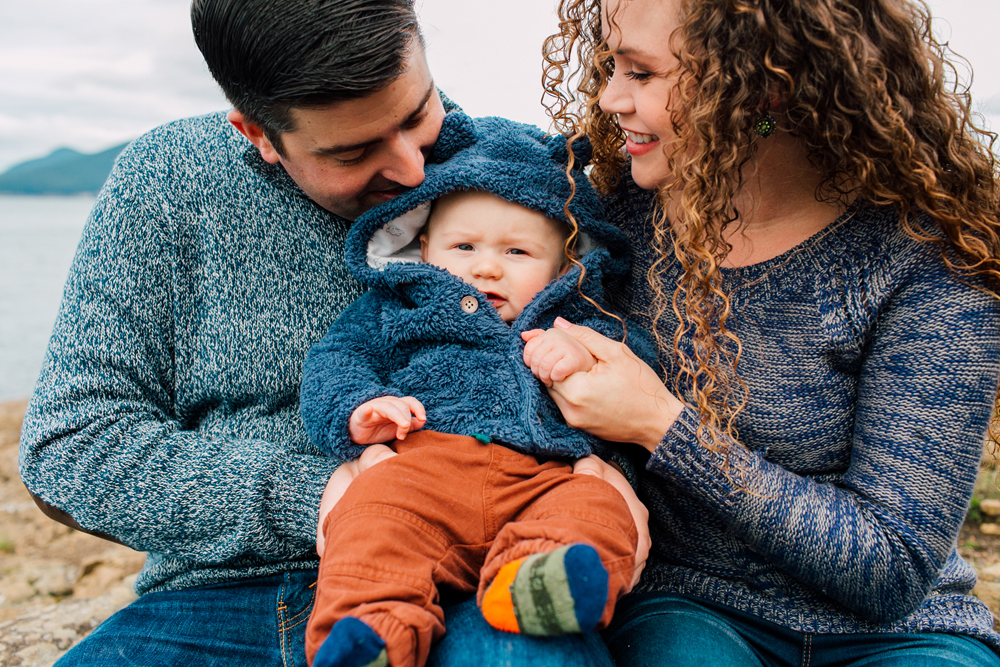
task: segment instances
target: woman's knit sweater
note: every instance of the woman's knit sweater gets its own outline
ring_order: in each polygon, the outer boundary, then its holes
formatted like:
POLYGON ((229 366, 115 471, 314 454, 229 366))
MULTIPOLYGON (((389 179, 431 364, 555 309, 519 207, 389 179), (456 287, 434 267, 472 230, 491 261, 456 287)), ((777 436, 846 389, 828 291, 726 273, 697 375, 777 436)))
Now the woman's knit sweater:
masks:
MULTIPOLYGON (((968 593, 976 582, 975 571, 957 554, 956 541, 970 501, 1000 375, 1000 301, 961 282, 946 269, 938 247, 906 237, 893 210, 857 204, 826 229, 779 257, 749 267, 723 270, 724 283, 732 298, 731 326, 743 344, 738 372, 748 389, 748 402, 737 422, 740 443, 729 447, 729 475, 722 454, 709 451, 696 441, 697 413, 689 408, 682 413, 648 461, 639 493, 650 509, 654 549, 637 592, 675 592, 724 604, 789 628, 809 633, 849 633, 943 631, 974 635, 1000 651, 1000 640, 987 607, 968 593)), ((632 281, 614 305, 625 314, 646 313, 653 298, 644 276, 655 254, 650 244, 652 197, 627 179, 607 201, 609 215, 634 244, 632 281)), ((677 323, 672 314, 659 323, 665 340, 671 341, 677 323)), ((675 285, 680 274, 675 262, 662 279, 665 286, 675 285)), ((676 373, 667 353, 668 387, 676 373)))

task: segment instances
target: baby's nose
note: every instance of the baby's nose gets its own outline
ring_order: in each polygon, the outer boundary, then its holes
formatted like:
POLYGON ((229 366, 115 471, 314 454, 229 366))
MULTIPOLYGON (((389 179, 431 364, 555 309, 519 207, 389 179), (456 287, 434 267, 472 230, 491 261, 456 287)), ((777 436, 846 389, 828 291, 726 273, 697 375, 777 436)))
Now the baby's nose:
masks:
POLYGON ((478 258, 473 268, 473 274, 475 277, 494 278, 499 277, 502 272, 500 263, 491 256, 485 255, 478 258))

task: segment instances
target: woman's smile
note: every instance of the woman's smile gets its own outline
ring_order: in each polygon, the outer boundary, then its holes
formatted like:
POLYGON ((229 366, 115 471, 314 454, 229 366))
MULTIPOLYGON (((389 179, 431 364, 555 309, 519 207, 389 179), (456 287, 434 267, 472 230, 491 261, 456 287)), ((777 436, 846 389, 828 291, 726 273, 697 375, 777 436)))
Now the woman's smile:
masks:
POLYGON ((658 136, 653 134, 647 134, 635 132, 622 128, 626 135, 626 149, 631 156, 637 157, 644 155, 660 145, 660 140, 658 136))

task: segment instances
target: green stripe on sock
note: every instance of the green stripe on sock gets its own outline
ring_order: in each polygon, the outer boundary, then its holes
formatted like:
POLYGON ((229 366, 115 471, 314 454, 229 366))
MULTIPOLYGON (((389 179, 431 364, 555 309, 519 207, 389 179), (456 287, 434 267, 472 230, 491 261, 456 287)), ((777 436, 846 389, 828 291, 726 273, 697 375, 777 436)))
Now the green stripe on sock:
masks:
POLYGON ((389 667, 386 650, 382 649, 377 658, 361 667, 389 667))
POLYGON ((523 563, 511 587, 512 603, 522 633, 538 636, 550 636, 580 631, 573 600, 565 571, 564 555, 569 547, 563 547, 551 553, 533 555, 523 563))

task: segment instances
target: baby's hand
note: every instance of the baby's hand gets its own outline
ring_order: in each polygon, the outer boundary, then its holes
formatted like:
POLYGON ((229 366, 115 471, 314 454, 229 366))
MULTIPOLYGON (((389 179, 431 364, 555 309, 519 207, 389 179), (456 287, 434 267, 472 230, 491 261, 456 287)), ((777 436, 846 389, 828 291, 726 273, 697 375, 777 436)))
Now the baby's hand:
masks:
POLYGON ((524 363, 529 366, 533 374, 549 388, 556 382, 560 382, 577 372, 588 372, 596 363, 594 356, 580 343, 559 329, 542 330, 536 329, 520 334, 526 342, 523 354, 524 363))
POLYGON ((420 430, 426 422, 426 416, 424 408, 418 400, 412 397, 400 398, 388 396, 371 400, 358 407, 352 414, 349 424, 349 433, 353 443, 365 445, 388 442, 395 439, 403 440, 409 432, 420 430))

